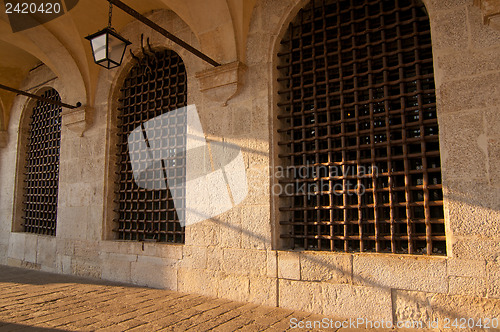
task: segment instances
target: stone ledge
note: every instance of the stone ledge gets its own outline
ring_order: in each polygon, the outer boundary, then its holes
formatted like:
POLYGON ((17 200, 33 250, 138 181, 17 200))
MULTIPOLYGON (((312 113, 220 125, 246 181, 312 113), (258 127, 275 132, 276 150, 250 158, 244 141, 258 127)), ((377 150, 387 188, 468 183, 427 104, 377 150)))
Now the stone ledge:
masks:
POLYGON ((353 284, 358 285, 384 289, 399 289, 424 291, 436 293, 448 293, 447 261, 445 257, 392 256, 388 255, 370 254, 354 254, 353 261, 353 284))
POLYGON ((227 105, 227 101, 233 97, 237 93, 241 83, 242 77, 245 67, 242 63, 238 61, 226 64, 213 68, 196 73, 196 77, 199 81, 200 85, 200 91, 208 98, 213 101, 221 101, 224 106, 227 105))
POLYGON ((454 320, 455 318, 459 319, 463 317, 471 318, 476 320, 488 318, 491 319, 500 316, 500 300, 484 298, 479 298, 471 296, 439 294, 416 291, 394 290, 392 292, 394 318, 397 321, 409 320, 420 321, 424 320, 428 322, 438 320, 442 322, 446 319, 454 320))
POLYGON ((496 0, 474 0, 474 4, 480 8, 482 12, 483 22, 486 25, 488 25, 496 29, 500 30, 500 1, 496 0))
POLYGON ((87 129, 91 122, 91 118, 92 110, 89 106, 81 106, 74 109, 63 109, 62 114, 62 124, 72 131, 76 133, 82 137, 84 132, 87 129))
POLYGON ((361 318, 373 320, 379 320, 392 321, 392 306, 391 291, 387 289, 351 285, 347 284, 336 284, 302 281, 287 280, 279 279, 279 307, 295 310, 305 311, 340 318, 338 319, 361 318))

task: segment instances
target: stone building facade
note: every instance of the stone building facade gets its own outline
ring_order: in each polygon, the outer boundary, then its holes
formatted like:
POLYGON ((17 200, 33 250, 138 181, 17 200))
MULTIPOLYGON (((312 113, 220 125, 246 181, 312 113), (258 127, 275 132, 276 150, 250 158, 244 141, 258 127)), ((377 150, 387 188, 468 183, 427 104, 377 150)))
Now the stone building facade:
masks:
POLYGON ((106 21, 107 7, 83 1, 65 15, 39 26, 13 34, 4 16, 0 41, 9 59, 1 64, 0 83, 39 94, 54 88, 65 103, 84 105, 74 110, 62 109, 59 154, 56 235, 35 234, 25 231, 25 174, 31 116, 36 103, 25 98, 1 92, 0 143, 0 263, 60 273, 86 276, 306 311, 337 317, 393 320, 428 320, 447 317, 495 318, 500 314, 500 93, 500 31, 497 24, 500 9, 496 0, 423 0, 430 21, 442 183, 446 254, 430 255, 427 251, 411 254, 374 252, 291 249, 283 234, 282 200, 272 193, 279 181, 273 170, 280 165, 279 108, 279 53, 289 25, 303 7, 309 6, 309 0, 196 0, 190 1, 153 0, 141 2, 136 9, 152 20, 222 64, 215 68, 140 23, 115 10, 113 24, 120 34, 132 42, 131 49, 134 55, 142 55, 141 34, 154 50, 168 49, 176 52, 184 63, 187 82, 187 104, 196 106, 207 142, 231 142, 242 149, 248 192, 243 201, 222 214, 184 228, 183 243, 120 240, 116 232, 117 224, 116 182, 117 142, 121 89, 135 63, 131 53, 126 53, 122 66, 106 71, 93 63, 91 50, 84 37, 102 27, 106 21))

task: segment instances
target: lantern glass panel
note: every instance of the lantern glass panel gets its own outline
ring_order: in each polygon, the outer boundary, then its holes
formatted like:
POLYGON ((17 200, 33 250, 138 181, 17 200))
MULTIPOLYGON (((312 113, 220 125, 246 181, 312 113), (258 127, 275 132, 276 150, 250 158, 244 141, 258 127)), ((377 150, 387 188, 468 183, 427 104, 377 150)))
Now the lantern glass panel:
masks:
POLYGON ((105 60, 106 58, 106 38, 107 34, 105 33, 103 34, 95 37, 91 40, 94 56, 95 62, 99 62, 105 60))
POLYGON ((108 38, 108 56, 109 60, 116 63, 116 65, 120 65, 124 54, 125 49, 127 45, 127 44, 120 39, 116 37, 109 33, 108 38))

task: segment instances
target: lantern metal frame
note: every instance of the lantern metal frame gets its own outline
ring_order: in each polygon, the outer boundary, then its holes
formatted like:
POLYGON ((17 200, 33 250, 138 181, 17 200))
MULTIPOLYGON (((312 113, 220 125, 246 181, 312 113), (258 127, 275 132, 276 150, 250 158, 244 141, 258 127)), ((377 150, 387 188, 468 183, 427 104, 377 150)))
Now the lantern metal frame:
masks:
POLYGON ((90 41, 91 45, 92 52, 95 63, 107 69, 111 69, 120 66, 122 62, 127 46, 132 43, 126 39, 118 34, 112 27, 112 13, 113 5, 111 1, 109 2, 108 26, 105 28, 97 32, 86 37, 85 38, 90 41), (123 50, 119 62, 112 60, 109 53, 110 49, 109 43, 110 41, 109 37, 110 35, 122 42, 124 45, 123 50), (97 38, 105 35, 105 55, 103 59, 99 60, 96 57, 96 52, 93 41, 97 38))
POLYGON ((132 43, 126 39, 118 34, 114 29, 109 26, 97 32, 86 37, 85 38, 91 42, 92 54, 93 54, 94 62, 99 65, 107 69, 111 69, 120 66, 123 60, 124 56, 127 46, 132 43), (119 62, 112 60, 109 56, 109 35, 113 36, 123 42, 125 45, 119 62), (106 51, 105 57, 101 60, 97 60, 96 57, 94 48, 92 42, 96 38, 101 36, 106 35, 105 48, 105 53, 106 51), (108 64, 106 67, 106 63, 108 64))

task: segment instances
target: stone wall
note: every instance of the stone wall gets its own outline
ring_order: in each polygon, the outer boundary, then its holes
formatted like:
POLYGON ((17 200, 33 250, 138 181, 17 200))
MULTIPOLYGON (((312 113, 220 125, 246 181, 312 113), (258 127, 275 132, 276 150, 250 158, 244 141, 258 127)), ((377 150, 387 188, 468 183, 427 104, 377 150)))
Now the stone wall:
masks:
MULTIPOLYGON (((224 68, 223 83, 210 85, 210 76, 221 75, 198 59, 134 21, 120 33, 133 42, 133 51, 138 53, 141 33, 151 36, 151 45, 173 48, 184 59, 188 75, 188 103, 196 105, 208 140, 226 141, 238 144, 243 152, 249 191, 247 198, 238 206, 212 219, 187 227, 185 245, 125 242, 113 240, 113 175, 117 97, 121 83, 131 66, 130 54, 124 61, 126 65, 110 71, 101 70, 94 104, 86 113, 91 119, 82 135, 63 126, 61 145, 59 208, 56 238, 17 232, 22 198, 19 187, 22 171, 23 147, 19 144, 26 133, 23 112, 28 112, 25 98, 17 97, 14 103, 6 146, 0 150, 0 263, 106 279, 313 312, 338 317, 360 317, 389 320, 411 319, 422 320, 449 317, 498 318, 500 310, 500 31, 484 25, 480 8, 473 6, 473 0, 425 0, 431 22, 437 95, 448 251, 448 257, 418 257, 410 255, 321 253, 280 250, 277 201, 269 192, 275 180, 269 175, 276 159, 276 51, 286 26, 306 1, 259 0, 254 9, 247 38, 246 58, 224 68)), ((197 36, 173 12, 157 11, 152 14, 155 21, 194 46, 199 46, 197 36)), ((50 76, 50 72, 42 68, 25 79, 24 88, 30 87, 50 76)), ((51 84, 57 89, 58 79, 51 84)))

